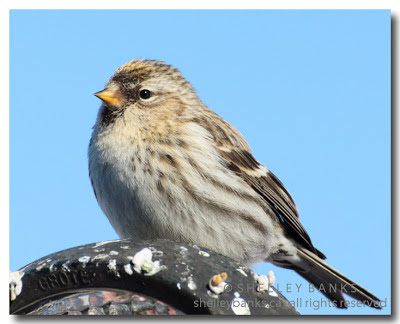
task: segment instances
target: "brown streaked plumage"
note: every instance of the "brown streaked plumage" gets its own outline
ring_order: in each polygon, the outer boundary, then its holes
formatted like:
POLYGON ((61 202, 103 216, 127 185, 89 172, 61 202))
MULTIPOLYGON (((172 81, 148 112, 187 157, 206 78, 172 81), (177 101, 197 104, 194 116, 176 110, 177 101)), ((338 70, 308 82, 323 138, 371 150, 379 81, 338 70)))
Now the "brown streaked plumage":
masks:
POLYGON ((153 60, 134 60, 120 67, 107 83, 105 90, 96 94, 103 102, 98 115, 89 147, 89 172, 96 197, 102 209, 121 238, 130 237, 140 239, 164 238, 200 245, 248 264, 263 261, 269 261, 281 267, 292 269, 319 288, 322 284, 326 290, 324 294, 340 308, 345 308, 345 300, 341 291, 329 291, 330 286, 350 285, 353 291, 345 293, 374 307, 379 308, 379 299, 323 262, 325 255, 314 247, 308 234, 300 222, 297 208, 292 197, 276 176, 254 158, 246 141, 235 128, 204 105, 194 90, 177 69, 165 63, 153 60))

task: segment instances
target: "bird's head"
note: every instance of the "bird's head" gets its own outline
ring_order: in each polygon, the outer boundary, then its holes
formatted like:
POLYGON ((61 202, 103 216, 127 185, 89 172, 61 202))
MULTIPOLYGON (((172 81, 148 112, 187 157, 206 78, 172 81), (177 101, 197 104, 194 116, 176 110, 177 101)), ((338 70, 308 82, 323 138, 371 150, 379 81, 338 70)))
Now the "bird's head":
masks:
POLYGON ((102 91, 94 94, 103 101, 106 116, 113 118, 104 118, 103 123, 115 120, 115 117, 120 116, 127 110, 133 111, 144 110, 149 110, 153 113, 157 110, 164 110, 169 107, 171 109, 181 109, 189 102, 198 97, 190 84, 176 68, 163 62, 152 60, 145 60, 137 59, 122 65, 114 74, 110 79, 102 91))

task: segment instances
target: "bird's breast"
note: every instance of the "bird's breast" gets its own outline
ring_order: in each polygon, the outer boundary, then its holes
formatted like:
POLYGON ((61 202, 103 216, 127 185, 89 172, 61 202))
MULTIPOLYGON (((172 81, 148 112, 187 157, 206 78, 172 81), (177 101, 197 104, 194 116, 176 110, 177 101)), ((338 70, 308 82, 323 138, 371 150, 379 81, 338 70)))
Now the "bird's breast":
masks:
POLYGON ((99 204, 120 237, 149 238, 165 238, 183 242, 190 242, 217 250, 225 255, 236 255, 236 259, 245 259, 251 249, 259 249, 264 256, 271 245, 263 242, 265 235, 273 235, 273 224, 261 205, 257 196, 243 181, 225 167, 206 134, 202 137, 203 131, 195 126, 178 138, 160 137, 158 141, 152 141, 130 138, 121 134, 117 136, 94 135, 89 151, 89 160, 90 174, 99 204))

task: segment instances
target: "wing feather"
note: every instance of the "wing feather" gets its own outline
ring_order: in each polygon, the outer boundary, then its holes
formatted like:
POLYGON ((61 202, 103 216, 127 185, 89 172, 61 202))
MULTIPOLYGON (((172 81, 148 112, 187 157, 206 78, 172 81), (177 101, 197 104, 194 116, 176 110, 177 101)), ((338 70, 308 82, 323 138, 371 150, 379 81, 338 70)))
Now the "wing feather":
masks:
MULTIPOLYGON (((227 163, 227 167, 243 180, 264 199, 272 209, 286 231, 292 238, 306 248, 318 255, 320 258, 325 259, 325 255, 314 247, 308 234, 300 222, 297 208, 294 200, 278 178, 270 171, 255 159, 252 154, 250 148, 240 133, 230 124, 209 110, 209 114, 212 114, 211 118, 202 118, 200 124, 210 132, 214 139, 214 146, 227 163)), ((195 121, 199 123, 199 119, 195 121)))
POLYGON ((286 230, 295 240, 321 257, 322 258, 326 257, 313 246, 310 237, 300 222, 298 211, 293 199, 286 189, 275 175, 269 170, 263 171, 262 165, 254 159, 249 152, 239 151, 224 151, 220 150, 220 154, 229 162, 228 167, 240 177, 260 195, 272 208, 286 230), (256 175, 255 169, 259 170, 260 175, 256 175))

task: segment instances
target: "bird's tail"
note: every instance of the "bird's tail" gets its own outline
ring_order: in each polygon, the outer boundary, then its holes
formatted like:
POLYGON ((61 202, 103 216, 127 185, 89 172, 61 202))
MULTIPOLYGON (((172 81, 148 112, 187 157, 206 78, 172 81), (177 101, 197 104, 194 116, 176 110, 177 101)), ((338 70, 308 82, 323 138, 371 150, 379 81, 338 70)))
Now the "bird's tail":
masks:
POLYGON ((297 248, 297 254, 301 260, 298 264, 296 264, 294 269, 298 274, 311 283, 330 300, 331 300, 337 308, 347 308, 345 299, 342 293, 344 293, 368 306, 378 309, 381 309, 381 301, 376 297, 365 289, 346 277, 326 263, 314 253, 308 250, 301 248, 297 248))

